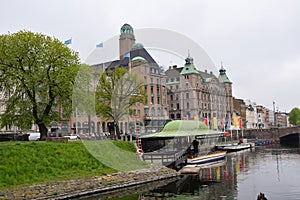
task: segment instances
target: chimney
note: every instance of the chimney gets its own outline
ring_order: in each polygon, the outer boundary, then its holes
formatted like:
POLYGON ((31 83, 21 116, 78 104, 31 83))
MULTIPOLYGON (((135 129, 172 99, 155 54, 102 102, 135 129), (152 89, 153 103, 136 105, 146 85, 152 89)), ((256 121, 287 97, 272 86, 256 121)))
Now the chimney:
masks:
POLYGON ((207 70, 205 68, 205 73, 207 73, 207 70))
POLYGON ((177 67, 177 65, 173 65, 173 69, 176 69, 177 67))
POLYGON ((211 70, 210 72, 211 76, 213 73, 211 70))

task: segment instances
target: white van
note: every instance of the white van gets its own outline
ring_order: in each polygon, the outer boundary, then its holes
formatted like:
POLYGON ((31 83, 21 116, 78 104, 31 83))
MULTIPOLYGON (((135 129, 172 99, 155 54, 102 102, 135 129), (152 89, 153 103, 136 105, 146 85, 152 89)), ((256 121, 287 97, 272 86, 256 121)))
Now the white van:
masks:
POLYGON ((36 141, 40 139, 40 133, 38 132, 29 132, 26 134, 29 134, 29 141, 36 141))

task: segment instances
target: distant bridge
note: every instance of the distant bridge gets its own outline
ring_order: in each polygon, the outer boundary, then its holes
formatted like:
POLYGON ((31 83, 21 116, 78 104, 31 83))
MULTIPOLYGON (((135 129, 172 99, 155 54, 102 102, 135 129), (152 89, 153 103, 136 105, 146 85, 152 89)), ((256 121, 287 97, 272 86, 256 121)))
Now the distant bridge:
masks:
MULTIPOLYGON (((273 128, 265 129, 247 129, 243 130, 243 135, 245 138, 254 139, 270 139, 278 141, 282 138, 286 136, 296 134, 300 134, 300 125, 296 126, 286 127, 273 128)), ((239 137, 242 137, 242 133, 240 129, 239 132, 239 137)), ((233 135, 235 135, 235 131, 233 131, 233 135)))

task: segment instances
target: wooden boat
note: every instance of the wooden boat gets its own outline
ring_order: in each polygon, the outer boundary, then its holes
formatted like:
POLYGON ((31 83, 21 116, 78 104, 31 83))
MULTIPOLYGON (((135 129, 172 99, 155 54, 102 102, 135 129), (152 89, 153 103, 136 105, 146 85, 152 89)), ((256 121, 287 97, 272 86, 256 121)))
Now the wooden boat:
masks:
POLYGON ((191 158, 187 158, 187 165, 192 166, 196 166, 194 167, 205 164, 212 162, 215 162, 220 160, 225 159, 226 153, 226 151, 218 151, 214 152, 209 152, 202 154, 201 153, 191 158))
POLYGON ((210 162, 202 164, 198 164, 188 165, 183 166, 181 170, 178 172, 182 175, 189 174, 199 174, 200 170, 207 169, 218 168, 216 167, 225 166, 226 164, 226 160, 225 158, 223 159, 218 161, 210 162))
POLYGON ((253 146, 249 143, 230 143, 228 144, 222 144, 216 145, 216 148, 219 150, 221 150, 229 152, 238 151, 251 148, 253 146))

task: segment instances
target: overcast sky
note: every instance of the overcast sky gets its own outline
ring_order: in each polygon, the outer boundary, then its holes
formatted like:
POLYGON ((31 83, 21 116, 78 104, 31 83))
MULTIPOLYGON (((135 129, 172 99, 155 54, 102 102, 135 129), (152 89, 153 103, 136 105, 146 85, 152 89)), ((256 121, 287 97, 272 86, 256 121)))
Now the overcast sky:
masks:
MULTIPOLYGON (((1 0, 0 33, 15 32, 22 29, 37 32, 56 37, 62 41, 72 38, 72 43, 70 47, 79 53, 82 63, 94 51, 96 44, 109 39, 119 34, 120 28, 124 23, 129 23, 134 29, 157 28, 171 30, 184 35, 199 44, 207 53, 218 69, 222 61, 227 71, 227 75, 233 83, 233 93, 236 98, 248 99, 271 109, 273 108, 272 102, 276 101, 276 109, 289 112, 293 107, 300 107, 300 92, 299 88, 300 66, 300 1, 294 0, 251 0, 247 1, 239 0, 191 0, 187 1, 179 0, 153 0, 149 1, 133 0, 44 0, 1 0)), ((203 70, 200 65, 196 68, 203 70)))

